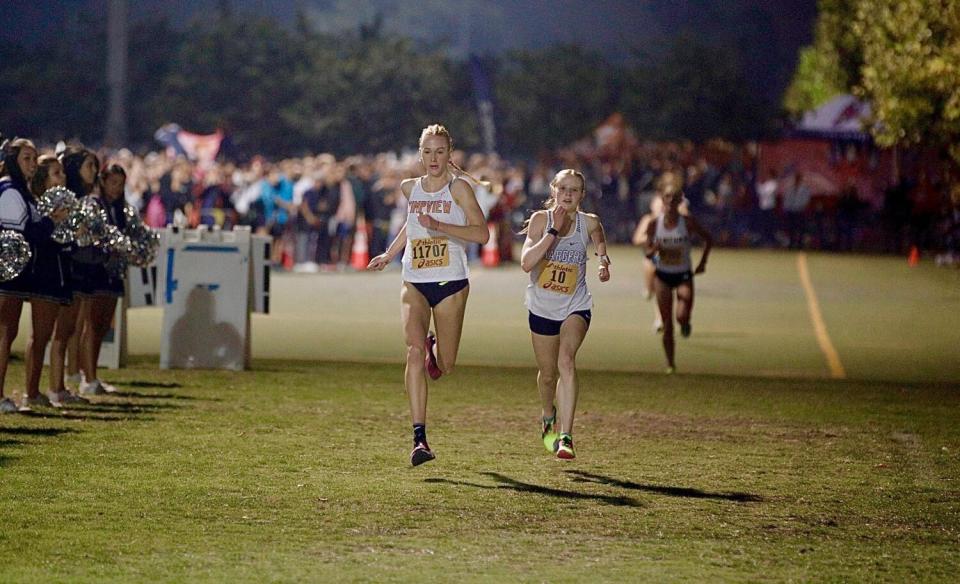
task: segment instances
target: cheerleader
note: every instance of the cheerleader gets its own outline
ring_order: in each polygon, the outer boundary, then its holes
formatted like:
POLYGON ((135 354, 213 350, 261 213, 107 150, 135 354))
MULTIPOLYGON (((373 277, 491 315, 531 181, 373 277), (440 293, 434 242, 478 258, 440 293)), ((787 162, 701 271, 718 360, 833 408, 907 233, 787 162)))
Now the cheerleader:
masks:
POLYGON ((69 297, 69 293, 58 271, 56 248, 50 237, 57 223, 66 218, 67 210, 61 207, 48 217, 40 216, 30 184, 38 170, 37 149, 30 140, 17 139, 3 145, 3 160, 0 172, 0 228, 21 232, 31 248, 31 260, 17 277, 0 284, 0 411, 11 412, 13 404, 9 398, 3 397, 3 387, 10 354, 10 347, 18 332, 18 328, 24 300, 31 301, 31 320, 34 333, 26 352, 27 390, 20 404, 19 411, 28 411, 33 407, 51 406, 50 401, 38 391, 39 371, 42 367, 43 352, 53 328, 60 302, 69 297))
MULTIPOLYGON (((77 330, 81 301, 79 294, 81 286, 81 274, 73 257, 78 248, 65 249, 65 260, 70 269, 71 283, 75 296, 75 301, 66 306, 62 306, 58 315, 51 346, 51 389, 59 393, 66 390, 65 379, 67 356, 69 351, 70 374, 66 378, 78 384, 84 380, 80 371, 79 344, 79 334, 75 334, 77 330)), ((92 151, 79 147, 71 147, 60 154, 59 159, 64 168, 66 187, 74 193, 78 199, 92 195, 97 186, 100 166, 99 158, 92 151)))
MULTIPOLYGON (((103 339, 109 330, 118 299, 125 294, 124 269, 125 265, 115 252, 96 246, 80 247, 74 255, 80 301, 78 327, 80 334, 80 367, 84 376, 80 386, 80 393, 86 395, 99 395, 116 392, 115 388, 98 379, 97 364, 103 339)), ((126 173, 122 167, 112 163, 101 171, 99 185, 100 191, 89 196, 106 214, 107 222, 123 232, 126 226, 126 219, 123 211, 126 173)))
MULTIPOLYGON (((50 307, 46 306, 45 301, 34 299, 30 302, 35 313, 40 307, 46 312, 54 313, 54 321, 48 325, 45 317, 43 328, 34 327, 27 345, 27 371, 26 380, 28 393, 38 393, 43 358, 47 343, 53 335, 62 313, 75 311, 71 273, 71 249, 69 245, 63 245, 49 239, 45 244, 48 268, 45 288, 54 294, 57 305, 50 307)), ((58 352, 55 346, 51 351, 51 364, 47 396, 52 405, 57 406, 73 403, 89 403, 87 400, 67 390, 64 385, 63 354, 58 352)), ((38 160, 38 170, 31 184, 34 195, 38 197, 52 187, 66 187, 66 175, 62 164, 54 155, 42 155, 38 160)))

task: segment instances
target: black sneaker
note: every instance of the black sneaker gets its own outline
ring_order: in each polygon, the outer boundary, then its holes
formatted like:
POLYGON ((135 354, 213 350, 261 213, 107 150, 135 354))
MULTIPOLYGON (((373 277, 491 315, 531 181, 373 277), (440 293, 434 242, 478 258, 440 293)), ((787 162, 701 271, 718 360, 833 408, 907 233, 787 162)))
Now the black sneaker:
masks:
POLYGON ((412 466, 417 466, 430 461, 434 459, 435 457, 426 442, 418 442, 411 453, 411 462, 412 466))
POLYGON ((692 325, 689 323, 682 323, 680 326, 681 337, 687 338, 691 335, 692 329, 692 325))

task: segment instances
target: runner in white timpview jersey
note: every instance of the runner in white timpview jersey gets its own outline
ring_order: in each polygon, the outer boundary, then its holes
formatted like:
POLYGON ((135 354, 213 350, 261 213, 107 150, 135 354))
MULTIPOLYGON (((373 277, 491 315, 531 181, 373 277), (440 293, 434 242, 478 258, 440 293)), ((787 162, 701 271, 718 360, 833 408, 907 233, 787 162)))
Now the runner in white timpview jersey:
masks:
POLYGON ((485 244, 490 236, 470 183, 454 174, 455 167, 450 161, 452 141, 448 131, 442 125, 436 124, 423 129, 419 145, 420 161, 426 171, 423 177, 402 181, 401 190, 408 203, 407 221, 385 253, 372 258, 367 269, 382 270, 403 250, 402 319, 407 350, 405 380, 413 424, 414 448, 411 454, 411 465, 417 466, 435 458, 426 438, 427 375, 435 380, 452 371, 457 358, 469 285, 464 245, 468 242, 485 244), (432 316, 436 329, 436 336, 428 329, 432 316))

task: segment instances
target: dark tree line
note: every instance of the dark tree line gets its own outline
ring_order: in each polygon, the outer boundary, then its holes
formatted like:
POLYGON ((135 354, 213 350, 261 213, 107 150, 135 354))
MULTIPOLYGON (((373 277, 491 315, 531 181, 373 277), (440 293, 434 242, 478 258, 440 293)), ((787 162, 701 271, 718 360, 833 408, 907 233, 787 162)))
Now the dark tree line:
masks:
MULTIPOLYGON (((377 21, 350 34, 319 34, 302 18, 295 27, 283 27, 274 19, 223 12, 179 30, 163 19, 135 22, 130 29, 127 109, 131 147, 151 147, 154 129, 171 121, 199 134, 226 128, 242 152, 279 156, 320 151, 342 154, 391 150, 412 146, 420 128, 439 119, 448 125, 462 148, 480 147, 470 67, 447 56, 443 48, 384 34, 377 21)), ((736 140, 764 136, 779 116, 779 107, 752 92, 737 47, 709 44, 682 33, 625 63, 612 63, 599 54, 572 45, 509 52, 483 59, 493 85, 499 148, 505 154, 527 156, 568 144, 584 135, 614 111, 622 112, 643 138, 704 140, 715 136, 736 140)), ((44 46, 0 44, 0 80, 6 95, 0 102, 0 131, 50 142, 61 139, 98 143, 102 139, 106 116, 105 33, 102 20, 81 17, 75 27, 44 46)))

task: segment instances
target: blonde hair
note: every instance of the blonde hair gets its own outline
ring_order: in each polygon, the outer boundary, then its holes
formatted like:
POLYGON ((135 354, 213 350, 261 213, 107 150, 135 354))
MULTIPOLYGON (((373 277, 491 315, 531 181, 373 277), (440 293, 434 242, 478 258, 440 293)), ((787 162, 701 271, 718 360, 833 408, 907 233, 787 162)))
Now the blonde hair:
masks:
POLYGON ((660 176, 657 182, 657 189, 661 194, 669 192, 670 193, 680 191, 682 195, 683 179, 678 174, 672 171, 667 171, 660 176))
MULTIPOLYGON (((549 183, 551 190, 550 194, 544 203, 543 208, 548 210, 556 205, 556 188, 560 181, 568 176, 574 176, 580 179, 582 192, 586 193, 586 181, 583 173, 574 169, 564 169, 559 171, 549 183)), ((529 230, 531 218, 525 220, 523 227, 519 233, 526 234, 529 230)))
POLYGON ((431 124, 423 129, 419 141, 419 148, 422 148, 427 137, 432 136, 441 136, 445 138, 447 142, 448 150, 453 150, 453 140, 447 128, 441 124, 431 124))
POLYGON ((544 201, 544 209, 551 209, 556 203, 556 190, 557 186, 561 180, 569 176, 574 176, 580 179, 581 185, 581 189, 585 194, 586 188, 586 182, 584 174, 576 169, 566 169, 560 170, 550 182, 551 192, 550 196, 544 201))
MULTIPOLYGON (((426 139, 431 136, 440 136, 445 138, 447 142, 448 151, 451 155, 453 151, 453 142, 452 137, 446 127, 441 124, 430 124, 422 130, 418 145, 421 150, 426 139)), ((447 164, 456 171, 452 173, 456 179, 465 175, 474 183, 480 185, 489 190, 492 186, 490 182, 478 179, 450 160, 447 164)))

